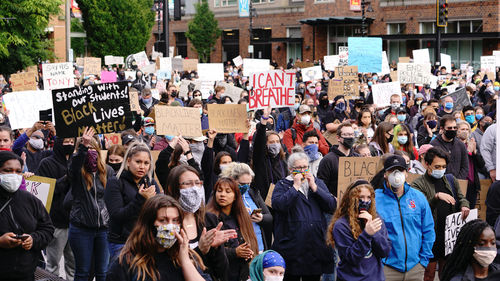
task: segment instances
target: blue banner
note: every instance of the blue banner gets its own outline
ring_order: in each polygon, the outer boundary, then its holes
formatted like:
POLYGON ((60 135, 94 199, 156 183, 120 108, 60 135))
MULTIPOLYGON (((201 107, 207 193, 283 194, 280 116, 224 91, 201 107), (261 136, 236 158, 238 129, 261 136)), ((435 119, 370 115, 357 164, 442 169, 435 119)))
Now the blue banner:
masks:
POLYGON ((249 1, 252 1, 250 0, 238 0, 239 8, 239 17, 249 17, 249 1))
POLYGON ((348 65, 358 66, 358 72, 363 73, 368 72, 377 73, 382 71, 382 38, 360 37, 348 37, 348 65))

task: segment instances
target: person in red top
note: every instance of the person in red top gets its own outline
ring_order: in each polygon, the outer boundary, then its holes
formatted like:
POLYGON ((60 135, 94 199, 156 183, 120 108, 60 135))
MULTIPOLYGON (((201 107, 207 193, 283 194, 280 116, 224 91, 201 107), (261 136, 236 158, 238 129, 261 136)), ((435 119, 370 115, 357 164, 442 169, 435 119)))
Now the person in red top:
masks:
POLYGON ((293 124, 291 128, 287 129, 283 137, 283 142, 287 148, 290 153, 292 148, 296 144, 302 144, 302 139, 305 132, 313 130, 317 130, 316 131, 319 137, 319 143, 318 141, 319 150, 324 156, 329 152, 329 148, 328 144, 323 136, 319 130, 315 129, 313 124, 311 121, 312 109, 307 105, 301 105, 298 110, 296 117, 293 124))

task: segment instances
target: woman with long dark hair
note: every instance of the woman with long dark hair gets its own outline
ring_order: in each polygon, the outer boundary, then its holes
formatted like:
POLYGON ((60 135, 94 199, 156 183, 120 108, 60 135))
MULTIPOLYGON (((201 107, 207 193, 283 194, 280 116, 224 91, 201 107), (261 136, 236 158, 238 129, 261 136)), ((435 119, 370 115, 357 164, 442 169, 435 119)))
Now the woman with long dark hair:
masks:
POLYGON ((393 125, 388 122, 381 122, 376 129, 372 141, 368 144, 377 151, 377 157, 387 153, 393 153, 394 149, 391 143, 393 139, 393 125))
POLYGON ((337 280, 385 280, 382 261, 382 258, 387 257, 391 248, 391 243, 388 237, 384 222, 378 216, 376 212, 375 201, 375 194, 373 188, 370 183, 364 180, 357 180, 349 185, 341 201, 340 205, 330 223, 327 232, 327 244, 337 248, 339 254, 340 260, 337 270, 337 280))
POLYGON ((370 143, 374 136, 376 128, 376 121, 373 115, 369 109, 367 108, 363 108, 357 117, 357 124, 361 131, 367 143, 370 143))
POLYGON ((249 261, 259 252, 258 244, 249 215, 242 199, 241 193, 236 183, 233 179, 225 177, 218 180, 214 187, 214 191, 207 207, 207 211, 217 216, 215 220, 211 219, 207 220, 207 225, 214 227, 221 222, 224 224, 222 229, 236 229, 238 234, 236 238, 230 240, 224 244, 225 251, 228 258, 230 268, 228 281, 244 281, 248 279, 249 270, 248 265, 249 261))
POLYGON ((161 194, 149 199, 145 202, 134 227, 118 259, 112 265, 106 280, 111 281, 148 280, 157 281, 176 280, 199 281, 205 280, 200 274, 198 270, 202 271, 204 267, 202 260, 198 254, 189 248, 189 243, 183 225, 183 212, 178 202, 171 197, 161 194))

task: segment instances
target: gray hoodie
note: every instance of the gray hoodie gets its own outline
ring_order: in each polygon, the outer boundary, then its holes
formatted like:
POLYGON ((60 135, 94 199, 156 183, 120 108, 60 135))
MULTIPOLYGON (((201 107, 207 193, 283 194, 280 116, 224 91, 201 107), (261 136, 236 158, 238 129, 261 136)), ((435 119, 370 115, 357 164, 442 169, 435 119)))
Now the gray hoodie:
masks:
POLYGON ((485 162, 485 166, 487 171, 496 170, 496 138, 497 124, 493 124, 486 129, 481 140, 480 152, 485 162))

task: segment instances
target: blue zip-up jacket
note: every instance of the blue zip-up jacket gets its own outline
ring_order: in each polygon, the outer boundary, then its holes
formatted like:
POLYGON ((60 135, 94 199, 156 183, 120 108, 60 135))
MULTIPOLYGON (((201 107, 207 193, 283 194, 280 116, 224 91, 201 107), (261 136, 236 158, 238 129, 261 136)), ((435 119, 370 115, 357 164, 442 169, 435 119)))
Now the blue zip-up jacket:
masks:
POLYGON ((396 195, 384 182, 384 189, 375 189, 376 204, 377 212, 384 221, 392 247, 391 251, 388 257, 383 259, 383 263, 400 272, 408 272, 419 263, 426 268, 430 260, 433 256, 432 249, 435 240, 434 221, 430 207, 426 198, 421 192, 416 190, 406 183, 404 185, 404 194, 398 199, 396 195))

